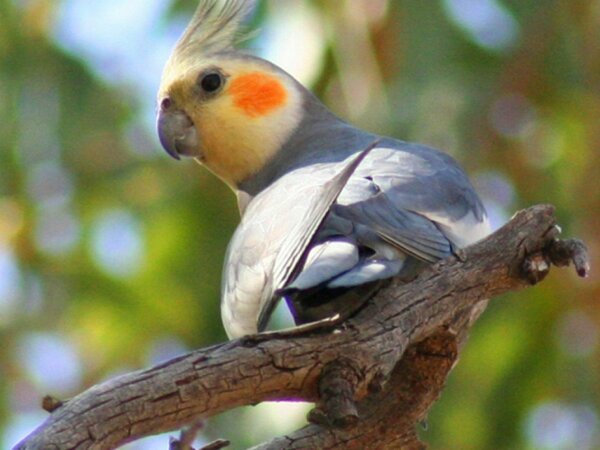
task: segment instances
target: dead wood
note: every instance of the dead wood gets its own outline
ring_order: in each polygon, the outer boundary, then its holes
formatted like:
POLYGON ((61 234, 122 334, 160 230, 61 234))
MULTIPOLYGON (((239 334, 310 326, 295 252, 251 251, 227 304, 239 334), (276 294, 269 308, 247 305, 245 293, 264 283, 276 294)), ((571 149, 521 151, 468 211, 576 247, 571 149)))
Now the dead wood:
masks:
POLYGON ((440 394, 469 328, 484 308, 487 300, 506 292, 528 287, 544 278, 552 264, 560 266, 573 263, 580 277, 588 275, 589 267, 585 246, 578 240, 559 241, 553 206, 539 205, 517 213, 510 222, 488 238, 427 269, 408 285, 394 279, 353 318, 321 328, 252 336, 198 350, 151 368, 120 376, 91 388, 65 403, 54 402, 47 420, 14 449, 108 449, 153 434, 181 428, 235 407, 284 398, 314 402, 318 405, 309 418, 313 423, 292 434, 255 447, 262 450, 269 449, 358 448, 362 449, 425 448, 418 439, 414 427, 426 419, 427 412, 440 394))

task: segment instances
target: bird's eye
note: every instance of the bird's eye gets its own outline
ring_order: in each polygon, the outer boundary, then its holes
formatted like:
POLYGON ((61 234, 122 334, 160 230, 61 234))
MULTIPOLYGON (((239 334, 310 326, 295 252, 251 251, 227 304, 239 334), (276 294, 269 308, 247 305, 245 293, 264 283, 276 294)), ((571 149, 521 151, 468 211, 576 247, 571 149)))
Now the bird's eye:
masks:
POLYGON ((220 89, 223 83, 223 78, 221 74, 216 72, 212 72, 205 74, 201 77, 200 81, 200 85, 203 90, 208 93, 213 93, 220 89))

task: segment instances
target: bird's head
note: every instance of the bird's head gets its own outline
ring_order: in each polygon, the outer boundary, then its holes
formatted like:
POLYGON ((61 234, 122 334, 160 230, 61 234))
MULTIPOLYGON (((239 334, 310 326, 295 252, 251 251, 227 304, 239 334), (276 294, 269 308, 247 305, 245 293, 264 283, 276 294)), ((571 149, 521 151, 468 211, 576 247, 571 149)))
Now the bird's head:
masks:
POLYGON ((192 156, 234 188, 257 172, 271 160, 298 125, 302 115, 302 99, 301 88, 291 76, 269 62, 247 54, 235 48, 239 35, 239 26, 254 2, 243 0, 201 0, 196 12, 165 66, 158 95, 158 116, 157 125, 161 144, 170 155, 177 159, 181 156, 192 156))

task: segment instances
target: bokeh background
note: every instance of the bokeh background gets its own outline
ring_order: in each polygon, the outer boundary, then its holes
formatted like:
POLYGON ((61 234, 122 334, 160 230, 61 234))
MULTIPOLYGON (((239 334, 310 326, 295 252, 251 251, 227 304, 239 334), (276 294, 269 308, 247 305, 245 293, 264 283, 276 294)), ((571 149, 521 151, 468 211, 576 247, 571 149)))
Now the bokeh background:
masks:
MULTIPOLYGON (((44 393, 65 399, 104 379, 225 339, 219 316, 219 284, 224 249, 238 219, 232 194, 215 178, 193 162, 174 162, 160 150, 154 131, 155 94, 163 64, 196 5, 196 0, 0 0, 0 447, 8 449, 46 417, 38 406, 44 393)), ((445 149, 465 166, 482 196, 497 227, 519 209, 540 202, 554 203, 565 235, 583 237, 591 249, 593 266, 598 267, 600 214, 600 0, 273 0, 260 2, 249 22, 262 31, 246 44, 256 53, 277 62, 314 90, 337 113, 360 127, 445 149)), ((435 406, 422 436, 435 449, 600 449, 599 345, 600 279, 597 270, 584 282, 568 270, 555 270, 541 286, 494 300, 477 325, 441 400, 435 406)), ((237 450, 302 425, 308 404, 269 404, 237 410, 208 421, 201 442, 227 436, 237 450)), ((129 449, 167 449, 166 435, 130 444, 129 449)))

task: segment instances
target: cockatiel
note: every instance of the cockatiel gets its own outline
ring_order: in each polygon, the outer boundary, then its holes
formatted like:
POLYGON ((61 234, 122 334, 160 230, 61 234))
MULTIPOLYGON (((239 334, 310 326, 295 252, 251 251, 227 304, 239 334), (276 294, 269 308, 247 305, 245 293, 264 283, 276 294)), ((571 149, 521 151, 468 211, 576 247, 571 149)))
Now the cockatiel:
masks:
POLYGON ((221 311, 225 329, 230 339, 264 330, 278 300, 285 299, 298 325, 338 314, 347 316, 379 287, 382 281, 394 276, 413 277, 423 265, 435 262, 489 234, 490 228, 484 207, 463 171, 450 156, 425 146, 377 136, 354 127, 334 115, 319 100, 289 74, 273 64, 236 48, 240 24, 254 4, 243 0, 203 0, 165 66, 158 94, 158 131, 161 144, 172 157, 188 156, 197 159, 235 191, 242 217, 227 250, 223 273, 221 311))

